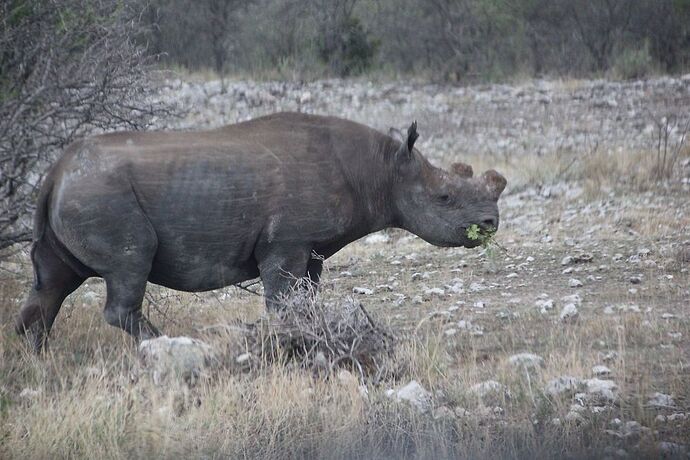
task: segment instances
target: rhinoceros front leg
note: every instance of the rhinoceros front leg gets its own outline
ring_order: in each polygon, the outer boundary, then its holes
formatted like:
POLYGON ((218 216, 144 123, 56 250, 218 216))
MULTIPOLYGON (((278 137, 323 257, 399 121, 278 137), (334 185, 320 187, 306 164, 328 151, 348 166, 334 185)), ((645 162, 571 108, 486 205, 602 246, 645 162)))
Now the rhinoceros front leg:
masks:
POLYGON ((307 275, 307 268, 311 258, 311 248, 292 247, 290 248, 273 248, 257 251, 258 266, 263 284, 267 309, 276 311, 281 309, 281 302, 285 296, 290 295, 299 281, 307 275))

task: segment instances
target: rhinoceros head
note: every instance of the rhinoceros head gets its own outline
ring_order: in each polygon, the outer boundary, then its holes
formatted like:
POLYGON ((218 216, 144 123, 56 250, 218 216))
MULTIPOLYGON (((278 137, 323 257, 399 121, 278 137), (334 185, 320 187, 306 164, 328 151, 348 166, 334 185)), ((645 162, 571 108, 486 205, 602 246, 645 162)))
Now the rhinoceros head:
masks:
POLYGON ((483 232, 495 231, 498 227, 499 217, 497 202, 506 185, 506 179, 494 170, 488 170, 478 177, 473 177, 472 167, 462 163, 454 163, 448 172, 433 166, 413 147, 418 136, 415 122, 410 127, 394 157, 394 172, 395 178, 392 192, 399 226, 415 234, 430 243, 439 246, 457 246, 474 247, 481 244, 482 239, 468 237, 468 230, 475 224, 483 232))

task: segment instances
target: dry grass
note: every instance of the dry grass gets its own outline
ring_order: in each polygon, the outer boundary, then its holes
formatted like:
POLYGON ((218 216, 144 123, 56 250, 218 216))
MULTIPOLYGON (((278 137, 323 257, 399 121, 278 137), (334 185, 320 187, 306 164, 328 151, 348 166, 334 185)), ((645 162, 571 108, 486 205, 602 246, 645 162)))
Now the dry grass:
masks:
MULTIPOLYGON (((547 200, 509 198, 498 237, 509 253, 488 254, 460 249, 438 249, 393 230, 390 244, 354 243, 328 262, 320 302, 346 302, 355 286, 370 286, 376 293, 356 299, 396 337, 395 351, 381 359, 386 371, 377 379, 361 374, 354 360, 342 363, 352 375, 313 371, 314 352, 300 355, 298 360, 263 360, 249 371, 230 364, 237 354, 301 325, 274 327, 240 347, 226 330, 238 321, 260 321, 264 309, 261 298, 233 288, 205 295, 176 293, 153 287, 145 308, 168 335, 189 335, 206 341, 227 360, 189 389, 183 384, 159 387, 137 373, 139 363, 133 343, 102 320, 103 285, 94 279, 70 297, 56 323, 48 356, 35 358, 10 327, 31 276, 23 254, 2 265, 0 287, 0 458, 180 458, 523 458, 600 457, 621 447, 634 457, 658 458, 658 441, 685 443, 690 439, 690 418, 673 422, 659 422, 656 415, 690 411, 690 324, 687 310, 690 260, 683 255, 689 239, 687 194, 672 187, 656 187, 653 193, 644 192, 631 172, 640 167, 634 156, 611 167, 610 157, 581 157, 567 169, 565 180, 592 181, 594 191, 572 200, 562 196, 547 200), (620 400, 597 414, 586 409, 581 422, 565 422, 572 399, 549 397, 543 390, 548 380, 565 374, 588 379, 597 364, 607 364, 619 389, 620 400), (425 414, 386 396, 386 391, 414 379, 432 392, 434 410, 425 414), (637 421, 653 430, 637 438, 623 441, 605 432, 614 418, 637 421), (576 292, 584 298, 578 320, 568 324, 557 321, 562 296, 576 292), (508 363, 508 356, 527 350, 544 358, 544 366, 529 373, 508 363), (677 409, 652 411, 646 404, 649 394, 658 391, 674 396, 677 409), (479 399, 471 386, 490 379, 502 383, 511 391, 479 399), (562 274, 561 258, 576 251, 590 251, 595 261, 573 265, 571 274, 562 274), (533 301, 544 292, 558 304, 552 313, 540 314, 533 301), (446 335, 462 319, 483 329, 483 336, 463 331, 446 335), (447 293, 412 301, 428 287, 442 287, 447 293), (466 292, 449 295, 446 286, 461 277, 466 292), (566 286, 572 276, 586 282, 576 291, 566 286), (643 282, 633 286, 628 279, 641 274, 643 282), (638 305, 639 311, 620 311, 623 305, 638 305), (471 283, 480 283, 485 290, 469 290, 471 283), (604 362, 604 357, 614 351, 618 358, 604 362), (618 193, 611 199, 603 190, 610 188, 618 193), (640 248, 649 248, 650 255, 638 256, 640 248), (433 311, 449 312, 429 318, 433 311)), ((502 165, 483 160, 530 183, 570 165, 570 157, 546 158, 502 165)))

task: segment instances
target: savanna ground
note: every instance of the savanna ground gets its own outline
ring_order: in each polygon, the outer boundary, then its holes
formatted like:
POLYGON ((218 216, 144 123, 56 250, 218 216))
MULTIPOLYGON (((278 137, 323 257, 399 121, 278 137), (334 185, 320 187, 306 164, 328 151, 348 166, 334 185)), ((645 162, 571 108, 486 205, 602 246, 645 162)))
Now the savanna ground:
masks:
MULTIPOLYGON (((497 238, 502 248, 438 249, 396 229, 353 243, 327 262, 321 296, 329 300, 353 297, 396 336, 395 348, 384 364, 389 370, 382 379, 359 378, 359 372, 324 375, 284 363, 257 365, 248 372, 238 370, 233 359, 244 350, 229 350, 222 326, 236 320, 252 322, 264 313, 263 298, 236 288, 196 295, 150 287, 144 307, 168 336, 196 336, 226 357, 192 387, 176 383, 160 387, 141 374, 135 344, 103 321, 104 285, 92 278, 66 301, 54 327, 48 355, 36 358, 11 327, 32 277, 26 249, 19 249, 0 266, 0 458, 88 457, 93 458, 168 457, 239 458, 478 458, 687 457, 690 429, 690 149, 676 138, 679 154, 670 171, 661 173, 652 129, 637 127, 617 94, 600 96, 585 83, 563 82, 551 93, 537 89, 528 103, 520 86, 482 89, 425 88, 400 100, 383 86, 342 83, 321 84, 324 95, 335 84, 345 96, 324 100, 316 87, 292 91, 279 84, 223 95, 176 90, 191 112, 177 126, 218 124, 284 108, 343 114, 381 128, 404 125, 413 114, 431 131, 419 148, 441 166, 459 159, 473 165, 476 172, 492 167, 502 172, 511 184, 500 201, 501 223, 497 238), (583 387, 556 396, 545 390, 549 381, 558 377, 593 378, 596 365, 607 365, 615 390, 597 395, 583 387), (386 395, 414 379, 431 393, 431 407, 425 411, 386 395), (540 356, 544 362, 531 369, 511 364, 508 358, 523 351, 540 356), (474 385, 493 380, 503 385, 480 396, 474 385), (578 315, 561 319, 562 308, 573 303, 578 315), (660 406, 649 402, 656 391, 670 396, 660 406), (582 104, 578 91, 591 95, 582 104)), ((669 100, 681 100, 667 109, 682 118, 690 92, 687 80, 669 100)), ((655 106, 654 91, 642 89, 636 104, 655 106)))

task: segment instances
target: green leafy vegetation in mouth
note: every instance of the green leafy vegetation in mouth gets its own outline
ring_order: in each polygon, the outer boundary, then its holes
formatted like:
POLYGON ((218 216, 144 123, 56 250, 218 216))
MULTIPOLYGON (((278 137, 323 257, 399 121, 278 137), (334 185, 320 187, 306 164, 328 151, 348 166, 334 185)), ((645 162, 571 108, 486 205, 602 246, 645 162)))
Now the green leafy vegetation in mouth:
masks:
POLYGON ((474 241, 478 241, 482 247, 486 249, 496 247, 505 250, 495 239, 496 229, 492 227, 487 228, 483 230, 478 224, 471 224, 466 230, 466 235, 470 240, 474 241))

